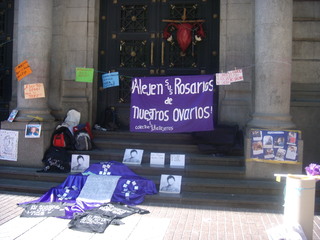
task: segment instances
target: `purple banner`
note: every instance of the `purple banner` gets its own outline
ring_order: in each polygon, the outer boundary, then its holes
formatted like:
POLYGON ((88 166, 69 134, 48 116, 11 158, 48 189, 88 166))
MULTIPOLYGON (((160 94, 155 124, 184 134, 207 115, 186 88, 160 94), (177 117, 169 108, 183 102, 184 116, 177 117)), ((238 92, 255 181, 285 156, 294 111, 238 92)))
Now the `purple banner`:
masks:
POLYGON ((215 84, 213 75, 192 75, 190 76, 180 76, 148 77, 136 78, 132 79, 131 94, 130 132, 151 132, 170 133, 185 132, 208 131, 213 130, 213 111, 213 97, 215 84))

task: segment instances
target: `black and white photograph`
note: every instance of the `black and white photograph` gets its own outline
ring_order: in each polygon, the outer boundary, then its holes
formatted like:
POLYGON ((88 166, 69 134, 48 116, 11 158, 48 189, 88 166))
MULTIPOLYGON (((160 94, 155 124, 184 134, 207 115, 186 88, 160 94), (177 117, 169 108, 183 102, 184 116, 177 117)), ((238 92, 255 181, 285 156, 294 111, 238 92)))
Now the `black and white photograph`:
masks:
POLYGON ((137 165, 141 164, 142 161, 143 151, 142 149, 126 149, 124 154, 123 163, 128 164, 137 164, 137 165))
POLYGON ((181 191, 181 184, 182 176, 176 175, 170 175, 162 174, 161 177, 160 183, 159 192, 166 193, 172 193, 179 194, 181 191))
POLYGON ((82 172, 88 168, 90 164, 90 155, 84 155, 72 154, 71 163, 71 172, 82 172))

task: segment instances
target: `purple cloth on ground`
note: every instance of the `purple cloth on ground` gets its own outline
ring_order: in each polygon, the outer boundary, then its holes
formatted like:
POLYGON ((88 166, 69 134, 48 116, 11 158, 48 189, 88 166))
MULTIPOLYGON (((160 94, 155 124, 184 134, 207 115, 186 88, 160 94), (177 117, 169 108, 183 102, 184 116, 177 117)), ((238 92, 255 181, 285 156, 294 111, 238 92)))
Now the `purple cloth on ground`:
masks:
POLYGON ((66 214, 65 218, 72 218, 74 213, 81 212, 100 206, 102 203, 76 201, 87 179, 88 175, 92 174, 99 175, 107 175, 121 176, 112 197, 111 201, 123 203, 129 205, 135 205, 140 204, 144 201, 144 197, 146 194, 151 195, 157 193, 156 187, 153 181, 143 178, 136 174, 126 165, 115 161, 110 161, 90 165, 83 173, 68 176, 66 180, 61 184, 52 188, 46 193, 39 198, 33 201, 22 203, 21 204, 44 202, 66 202, 68 206, 65 208, 66 214))

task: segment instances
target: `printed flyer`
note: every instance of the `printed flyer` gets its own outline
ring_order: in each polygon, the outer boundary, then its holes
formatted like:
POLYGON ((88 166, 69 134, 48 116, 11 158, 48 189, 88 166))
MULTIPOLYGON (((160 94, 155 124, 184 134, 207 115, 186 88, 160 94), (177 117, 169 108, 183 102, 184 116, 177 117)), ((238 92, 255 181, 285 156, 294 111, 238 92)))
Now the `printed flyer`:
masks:
POLYGON ((298 164, 298 144, 299 136, 302 132, 295 130, 276 131, 268 130, 253 129, 251 132, 251 160, 264 161, 272 162, 277 163, 289 163, 298 164))

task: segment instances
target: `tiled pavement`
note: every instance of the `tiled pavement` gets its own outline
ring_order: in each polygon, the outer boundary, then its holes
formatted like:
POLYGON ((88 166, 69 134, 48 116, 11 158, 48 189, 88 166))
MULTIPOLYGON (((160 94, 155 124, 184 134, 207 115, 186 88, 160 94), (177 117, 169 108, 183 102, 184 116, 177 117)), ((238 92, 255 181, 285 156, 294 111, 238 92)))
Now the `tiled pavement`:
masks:
MULTIPOLYGON (((134 215, 123 219, 124 225, 118 226, 109 226, 103 234, 93 234, 74 231, 67 228, 68 220, 55 218, 42 218, 38 219, 22 218, 18 217, 23 210, 16 204, 37 198, 37 195, 30 196, 19 194, 0 192, 0 239, 30 239, 35 240, 39 239, 43 240, 48 239, 116 239, 145 240, 154 239, 164 239, 168 240, 177 239, 203 239, 232 240, 268 239, 266 231, 273 227, 280 226, 283 222, 282 213, 259 210, 247 210, 231 208, 223 208, 203 206, 180 205, 168 204, 159 205, 151 204, 143 204, 138 207, 150 210, 150 214, 144 215, 134 215)), ((320 239, 320 216, 314 216, 314 230, 313 239, 320 239)))

